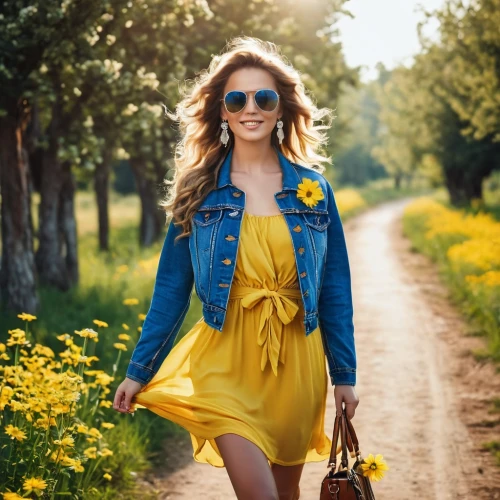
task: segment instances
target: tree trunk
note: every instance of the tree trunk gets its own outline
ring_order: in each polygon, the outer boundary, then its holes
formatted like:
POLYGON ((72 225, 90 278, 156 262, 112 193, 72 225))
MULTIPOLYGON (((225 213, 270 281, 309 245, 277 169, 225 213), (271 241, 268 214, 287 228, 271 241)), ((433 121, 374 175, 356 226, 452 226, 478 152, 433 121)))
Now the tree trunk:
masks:
POLYGON ((401 185, 401 174, 396 174, 394 178, 394 188, 398 190, 400 189, 401 185))
POLYGON ((98 211, 98 224, 99 246, 100 250, 107 251, 109 250, 109 204, 108 196, 109 190, 109 180, 110 168, 112 157, 112 149, 107 147, 106 147, 103 153, 103 160, 101 164, 96 165, 94 182, 94 186, 98 211))
POLYGON ((32 235, 29 212, 28 167, 26 162, 27 154, 23 151, 22 136, 22 126, 15 112, 0 118, 0 172, 2 255, 0 274, 0 288, 3 300, 7 307, 15 311, 22 312, 35 313, 39 304, 36 288, 35 268, 32 235))
POLYGON ((69 162, 65 162, 62 166, 62 188, 59 194, 59 215, 60 253, 65 256, 66 271, 71 285, 77 284, 79 280, 78 251, 78 240, 77 229, 74 206, 74 198, 76 189, 76 185, 71 170, 71 166, 69 162))
POLYGON ((41 182, 40 187, 41 201, 39 209, 39 245, 35 258, 41 283, 59 288, 65 291, 78 280, 76 240, 76 224, 74 220, 74 188, 70 170, 68 165, 62 166, 58 158, 59 140, 62 128, 61 120, 62 116, 62 100, 59 95, 52 109, 51 121, 47 131, 48 141, 48 148, 43 153, 41 164, 41 182), (63 188, 68 193, 63 193, 63 188))
POLYGON ((159 239, 162 233, 163 221, 163 217, 158 205, 157 186, 156 177, 154 172, 148 173, 141 159, 131 159, 130 162, 135 178, 137 188, 141 202, 140 244, 146 247, 152 245, 155 241, 159 239))
POLYGON ((63 178, 61 165, 57 155, 57 136, 49 133, 49 148, 44 152, 42 162, 41 193, 41 201, 39 209, 39 245, 36 255, 36 262, 40 279, 43 284, 54 286, 62 290, 68 290, 70 283, 65 264, 61 251, 61 246, 59 234, 59 217, 60 213, 59 204, 63 178))

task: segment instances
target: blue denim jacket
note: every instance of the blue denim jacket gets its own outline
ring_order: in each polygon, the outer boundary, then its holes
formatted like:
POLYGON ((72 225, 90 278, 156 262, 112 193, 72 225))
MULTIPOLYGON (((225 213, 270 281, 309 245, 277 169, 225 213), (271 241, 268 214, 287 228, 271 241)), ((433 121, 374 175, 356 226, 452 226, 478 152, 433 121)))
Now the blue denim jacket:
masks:
MULTIPOLYGON (((202 305, 204 322, 222 332, 236 263, 241 223, 245 205, 245 193, 230 182, 230 167, 233 150, 231 146, 222 164, 215 187, 205 198, 193 218, 192 233, 174 243, 174 238, 181 233, 181 227, 170 223, 162 249, 151 304, 143 325, 141 335, 131 357, 126 376, 145 385, 151 380, 170 351, 189 308, 193 285, 202 305)), ((309 336, 319 325, 332 385, 356 385, 356 364, 350 270, 346 245, 341 221, 331 185, 320 173, 290 161, 275 147, 282 170, 282 190, 274 194, 275 200, 289 227, 304 310, 304 334, 309 336), (303 177, 318 180, 325 197, 313 207, 309 207, 295 195, 303 177)))

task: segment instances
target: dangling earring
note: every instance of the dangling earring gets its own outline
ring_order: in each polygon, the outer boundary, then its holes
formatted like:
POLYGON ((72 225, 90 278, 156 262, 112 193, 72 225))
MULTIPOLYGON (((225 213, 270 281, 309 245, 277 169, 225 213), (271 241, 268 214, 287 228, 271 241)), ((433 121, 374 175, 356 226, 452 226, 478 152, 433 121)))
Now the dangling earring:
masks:
POLYGON ((229 140, 228 127, 228 122, 224 120, 223 120, 222 124, 221 122, 222 133, 220 137, 220 140, 224 145, 226 147, 229 140))
POLYGON ((283 121, 282 123, 281 119, 278 119, 277 126, 278 127, 277 134, 279 141, 280 146, 284 138, 283 125, 283 121))

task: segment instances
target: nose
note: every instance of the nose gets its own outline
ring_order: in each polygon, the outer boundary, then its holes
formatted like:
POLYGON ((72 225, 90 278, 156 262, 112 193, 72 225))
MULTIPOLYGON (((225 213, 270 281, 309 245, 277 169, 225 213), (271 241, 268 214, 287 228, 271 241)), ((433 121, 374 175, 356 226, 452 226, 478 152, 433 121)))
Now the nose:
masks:
POLYGON ((255 114, 258 110, 255 102, 254 95, 255 94, 248 94, 247 101, 244 110, 246 113, 255 114))

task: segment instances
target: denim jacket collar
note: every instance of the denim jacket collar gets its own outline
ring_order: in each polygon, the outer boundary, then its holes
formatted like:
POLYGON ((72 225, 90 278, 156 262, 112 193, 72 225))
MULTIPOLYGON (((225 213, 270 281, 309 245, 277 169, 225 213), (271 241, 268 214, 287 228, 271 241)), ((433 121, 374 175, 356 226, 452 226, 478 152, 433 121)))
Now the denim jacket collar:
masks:
MULTIPOLYGON (((298 173, 291 163, 281 152, 278 147, 274 146, 273 147, 278 156, 279 161, 283 174, 282 179, 283 191, 290 190, 298 190, 297 185, 301 182, 301 178, 299 177, 298 173)), ((217 184, 217 189, 230 185, 232 186, 230 175, 230 170, 231 162, 234 146, 231 146, 224 159, 219 172, 217 184)))

